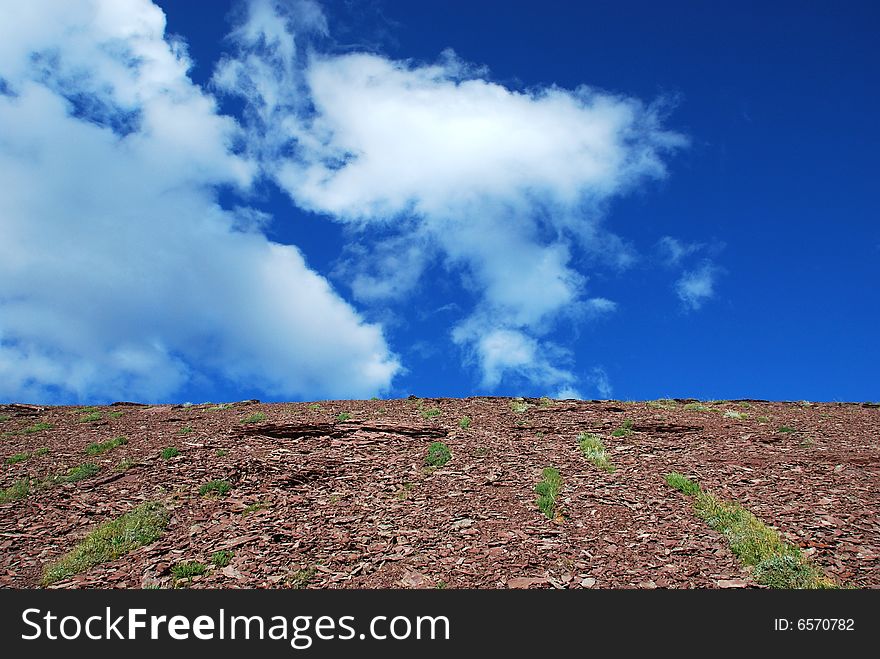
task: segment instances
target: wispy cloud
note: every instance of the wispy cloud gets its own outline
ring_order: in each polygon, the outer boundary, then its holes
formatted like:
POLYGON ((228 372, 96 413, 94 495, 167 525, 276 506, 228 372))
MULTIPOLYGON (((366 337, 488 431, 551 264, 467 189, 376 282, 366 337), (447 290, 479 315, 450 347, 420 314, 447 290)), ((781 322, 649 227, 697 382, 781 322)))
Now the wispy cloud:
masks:
POLYGON ((249 108, 248 130, 263 172, 278 183, 296 204, 361 229, 374 225, 383 227, 383 238, 375 240, 364 230, 360 240, 373 243, 358 265, 349 264, 354 294, 361 300, 384 301, 403 298, 418 282, 421 267, 435 255, 474 289, 478 306, 451 329, 451 337, 479 365, 483 386, 497 387, 507 375, 563 386, 573 378, 569 370, 549 364, 546 356, 554 351, 543 338, 558 320, 584 309, 608 313, 614 302, 586 296, 587 277, 576 266, 573 254, 587 254, 624 269, 635 259, 632 248, 602 225, 602 212, 608 201, 642 183, 665 176, 664 156, 685 144, 684 137, 663 128, 660 107, 583 86, 569 90, 547 85, 520 92, 492 81, 485 69, 471 65, 447 50, 432 64, 395 60, 371 53, 326 54, 317 49, 327 24, 314 18, 314 3, 307 3, 311 20, 299 21, 300 5, 256 0, 232 37, 238 49, 218 66, 214 83, 225 92, 243 97, 249 108), (316 46, 310 53, 305 44, 317 36, 316 46), (394 275, 399 264, 404 276, 394 275))
POLYGON ((592 369, 588 378, 589 382, 595 387, 602 399, 611 399, 613 393, 613 389, 608 375, 604 368, 597 366, 592 369))
MULTIPOLYGON (((0 180, 0 223, 0 399, 59 400, 131 398, 166 399, 193 381, 225 381, 274 396, 366 396, 388 387, 399 366, 386 344, 380 327, 366 323, 320 276, 309 269, 297 248, 272 243, 259 231, 268 218, 246 207, 224 211, 216 197, 218 186, 247 189, 257 170, 235 147, 245 137, 234 120, 219 113, 214 99, 188 78, 189 61, 183 45, 166 37, 163 11, 146 0, 85 0, 81 2, 26 2, 6 6, 0 28, 0 180)), ((293 46, 286 31, 275 27, 274 16, 250 15, 264 35, 272 31, 272 52, 289 55, 293 46)))
POLYGON ((704 246, 699 243, 690 243, 668 236, 663 236, 658 242, 656 247, 661 259, 664 264, 671 266, 677 266, 683 259, 700 251, 704 246))

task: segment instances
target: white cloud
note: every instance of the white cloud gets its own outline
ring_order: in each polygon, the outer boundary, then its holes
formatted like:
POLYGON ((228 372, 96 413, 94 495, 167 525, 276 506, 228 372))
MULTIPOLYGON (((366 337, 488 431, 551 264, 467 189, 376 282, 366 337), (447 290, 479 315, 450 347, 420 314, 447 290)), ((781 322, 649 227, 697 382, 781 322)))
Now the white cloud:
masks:
POLYGON ((597 390, 601 399, 611 399, 613 394, 613 389, 608 375, 604 368, 596 366, 592 369, 588 378, 590 382, 597 390))
MULTIPOLYGON (((584 311, 609 312, 614 302, 585 296, 587 279, 575 265, 581 255, 624 269, 636 259, 632 248, 601 225, 602 212, 609 200, 643 181, 665 177, 664 155, 686 143, 680 135, 663 129, 657 109, 630 98, 582 86, 573 90, 549 86, 523 91, 511 90, 486 78, 486 71, 469 65, 447 50, 434 65, 397 61, 372 53, 308 54, 301 37, 316 33, 311 22, 303 27, 277 4, 257 3, 278 12, 274 22, 297 33, 289 38, 296 48, 271 47, 289 42, 256 24, 244 24, 233 33, 239 51, 220 64, 214 82, 225 91, 243 96, 250 108, 252 143, 258 143, 262 168, 300 205, 361 229, 376 224, 384 229, 372 262, 355 271, 352 283, 358 299, 399 299, 414 287, 425 261, 436 251, 477 295, 477 310, 453 327, 452 337, 480 366, 484 386, 497 387, 507 375, 562 387, 574 379, 568 370, 550 365, 544 356, 554 351, 543 338, 561 318, 584 311), (395 248, 400 238, 417 237, 414 249, 400 254, 395 248), (393 274, 400 264, 403 277, 393 274)), ((361 240, 371 240, 366 229, 361 240)))
POLYGON ((688 310, 699 310, 704 303, 715 296, 715 285, 717 277, 722 270, 709 261, 705 261, 699 268, 684 272, 675 285, 676 292, 684 307, 688 310))
POLYGON ((704 246, 698 243, 690 243, 679 240, 670 236, 664 236, 657 242, 657 249, 663 262, 667 265, 672 266, 676 266, 685 258, 701 250, 704 246))
POLYGON ((0 304, 0 398, 48 401, 125 398, 166 399, 192 380, 224 378, 274 396, 362 396, 387 388, 399 367, 378 326, 367 324, 319 275, 309 270, 297 248, 270 243, 259 231, 268 218, 253 209, 222 210, 216 202, 216 186, 248 187, 255 172, 253 164, 232 151, 241 138, 236 122, 218 112, 213 98, 191 82, 184 48, 164 38, 164 14, 147 0, 68 1, 15 3, 5 8, 0 30, 0 75, 10 93, 0 95, 0 304))

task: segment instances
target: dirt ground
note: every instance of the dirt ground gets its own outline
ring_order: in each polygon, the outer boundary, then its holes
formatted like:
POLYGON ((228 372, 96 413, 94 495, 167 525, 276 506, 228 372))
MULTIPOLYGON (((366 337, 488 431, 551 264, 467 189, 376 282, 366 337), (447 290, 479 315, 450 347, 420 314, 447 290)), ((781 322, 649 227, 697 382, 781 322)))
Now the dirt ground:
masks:
POLYGON ((172 566, 185 560, 209 564, 212 552, 231 550, 232 562, 177 585, 206 588, 273 587, 345 588, 420 587, 479 588, 700 588, 756 586, 721 537, 694 514, 690 500, 664 483, 664 474, 675 470, 698 480, 704 489, 724 499, 734 499, 801 548, 838 584, 880 588, 880 407, 871 404, 728 401, 705 403, 705 409, 684 409, 689 401, 635 402, 492 398, 412 399, 280 404, 247 401, 227 406, 145 406, 122 402, 97 409, 102 419, 92 421, 77 407, 0 406, 0 489, 27 477, 37 484, 26 498, 0 505, 0 587, 38 587, 44 568, 75 546, 90 530, 148 500, 162 500, 172 513, 162 538, 51 587, 173 587, 172 566), (548 519, 536 506, 535 486, 544 467, 557 467, 563 480, 556 519, 548 519), (576 438, 582 431, 600 434, 617 471, 604 472, 582 457, 576 438), (71 484, 47 480, 89 461, 101 468, 95 475, 71 484), (445 441, 453 458, 433 471, 424 464, 429 443, 445 441), (199 496, 199 486, 216 478, 230 482, 226 496, 199 496), (91 458, 85 447, 123 435, 128 443, 91 458), (10 465, 7 458, 46 447, 50 451, 10 465), (617 438, 611 433, 632 420, 632 433, 617 438), (241 422, 258 411, 267 418, 254 424, 241 422), (181 452, 168 460, 159 454, 168 446, 181 452), (47 430, 20 432, 39 423, 52 424, 47 430), (465 430, 458 423, 466 415, 472 420, 465 430))

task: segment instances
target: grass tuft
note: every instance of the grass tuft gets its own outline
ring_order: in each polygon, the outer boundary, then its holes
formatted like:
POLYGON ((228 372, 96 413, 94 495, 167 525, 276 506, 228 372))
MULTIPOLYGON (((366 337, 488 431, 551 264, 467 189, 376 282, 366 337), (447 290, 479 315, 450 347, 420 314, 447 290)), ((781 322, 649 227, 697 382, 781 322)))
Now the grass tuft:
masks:
POLYGON ((721 500, 710 494, 702 491, 698 484, 675 472, 666 475, 666 482, 676 489, 694 497, 694 512, 713 529, 724 535, 727 539, 731 550, 745 566, 754 568, 753 576, 758 583, 772 588, 799 589, 817 589, 836 588, 834 582, 830 579, 801 552, 800 548, 783 540, 777 531, 761 522, 756 516, 736 502, 721 500))
POLYGON ((532 405, 523 400, 518 399, 511 401, 510 406, 513 412, 520 414, 525 413, 532 405))
POLYGON ((73 483, 92 477, 100 471, 100 468, 96 465, 92 463, 85 463, 71 468, 65 476, 58 478, 59 481, 67 483, 73 483))
POLYGON ((586 458, 599 468, 609 473, 613 473, 616 470, 607 455, 605 446, 601 438, 595 434, 587 433, 582 433, 577 438, 580 449, 585 458, 586 458))
POLYGON ((689 403, 684 405, 683 409, 687 411, 697 411, 701 412, 708 411, 710 408, 705 405, 701 403, 689 403))
POLYGON ((542 472, 542 480, 536 485, 535 490, 538 495, 537 502, 538 508, 550 519, 554 519, 556 511, 556 498, 561 488, 562 484, 561 476, 558 470, 552 467, 547 467, 542 472))
POLYGON ((90 422, 94 422, 102 420, 103 416, 101 412, 95 411, 80 417, 79 422, 84 423, 90 422))
POLYGON ((24 478, 17 481, 11 486, 4 489, 0 489, 0 504, 8 503, 26 498, 30 493, 30 481, 28 478, 24 478))
POLYGON ((24 429, 20 432, 24 434, 30 434, 39 432, 51 429, 53 426, 49 423, 41 422, 30 426, 24 429))
POLYGON ((437 417, 441 414, 441 410, 438 408, 429 408, 427 409, 421 410, 421 415, 423 419, 429 419, 437 417))
POLYGON ((85 450, 86 454, 90 456, 98 455, 128 443, 128 439, 122 435, 113 439, 100 443, 90 443, 85 450))
POLYGON ((20 452, 9 457, 5 461, 7 465, 11 465, 27 461, 33 455, 28 452, 20 452))
POLYGON ((786 425, 782 425, 778 430, 778 432, 788 434, 796 432, 796 429, 792 427, 786 425))
POLYGON ((244 418, 241 422, 244 424, 251 424, 260 422, 266 419, 266 415, 261 412, 256 412, 244 418))
POLYGON ((120 418, 124 415, 124 411, 115 410, 117 411, 112 411, 108 413, 108 417, 112 419, 116 419, 120 418))
POLYGON ((175 447, 165 447, 161 452, 161 457, 166 460, 168 460, 172 458, 180 455, 182 453, 175 447))
POLYGON ((627 418, 619 428, 615 430, 611 433, 613 437, 625 437, 629 435, 633 432, 633 421, 627 418))
POLYGON ((468 416, 463 416, 459 421, 458 425, 461 429, 466 430, 470 428, 471 422, 471 418, 468 416))
POLYGON ((352 417, 351 413, 346 412, 341 412, 341 413, 337 415, 336 420, 342 422, 349 421, 352 417))
POLYGON ((213 480, 202 485, 199 489, 199 496, 216 495, 220 496, 225 495, 231 490, 231 484, 225 480, 213 480))
POLYGON ((442 442, 437 441, 430 444, 425 460, 425 463, 430 466, 437 467, 445 465, 451 458, 451 452, 447 445, 442 442))
POLYGON ((90 533, 70 552, 46 569, 42 581, 44 586, 79 573, 95 565, 113 560, 136 548, 153 542, 161 536, 169 521, 169 513, 160 502, 146 502, 127 513, 98 527, 90 533))
POLYGON ((211 556, 211 563, 215 566, 220 568, 225 567, 229 565, 233 556, 233 552, 229 551, 221 551, 223 550, 214 552, 211 556))
POLYGON ((291 588, 296 589, 305 589, 317 573, 317 569, 313 566, 308 566, 308 567, 297 570, 289 575, 287 580, 291 588))
POLYGON ((186 579, 203 574, 207 571, 207 567, 203 564, 197 561, 185 561, 176 564, 170 568, 175 580, 182 579, 186 579))
POLYGON ((730 418, 740 420, 748 418, 748 413, 739 412, 734 410, 725 410, 723 414, 723 418, 730 418))

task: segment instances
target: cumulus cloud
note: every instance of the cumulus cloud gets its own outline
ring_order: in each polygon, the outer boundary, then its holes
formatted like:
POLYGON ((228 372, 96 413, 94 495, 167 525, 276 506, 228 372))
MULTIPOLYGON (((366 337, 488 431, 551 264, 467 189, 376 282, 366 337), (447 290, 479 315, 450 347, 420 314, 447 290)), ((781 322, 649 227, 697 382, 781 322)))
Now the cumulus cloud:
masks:
MULTIPOLYGON (((269 218, 246 206, 225 210, 217 203, 217 187, 247 188, 257 170, 240 148, 243 135, 234 120, 219 113, 214 99, 190 80, 185 46, 166 37, 164 13, 146 0, 73 0, 62 3, 40 2, 15 3, 5 8, 0 30, 0 226, 0 398, 46 401, 127 398, 166 399, 195 379, 224 380, 277 397, 370 395, 388 387, 399 366, 387 346, 380 327, 366 323, 319 275, 309 269, 297 248, 271 243, 260 231, 269 218)), ((272 48, 289 54, 286 32, 279 30, 272 48)))
POLYGON ((383 235, 366 254, 373 261, 353 269, 352 287, 359 300, 400 299, 417 284, 421 266, 435 254, 471 288, 477 301, 474 311, 451 328, 451 337, 479 367, 483 386, 496 388, 507 376, 525 378, 534 384, 564 386, 574 379, 568 369, 551 364, 546 356, 555 352, 545 338, 559 320, 585 311, 612 312, 614 302, 587 295, 587 278, 576 263, 587 260, 625 268, 636 259, 632 248, 602 225, 603 211, 610 200, 646 180, 665 177, 664 156, 685 144, 683 137, 662 127, 661 107, 585 86, 570 90, 549 86, 517 91, 492 81, 486 72, 444 51, 434 64, 395 60, 372 53, 329 54, 307 46, 310 38, 326 36, 326 21, 298 21, 301 5, 255 0, 261 20, 253 20, 253 9, 231 35, 238 49, 219 64, 214 80, 218 89, 243 97, 249 108, 247 124, 263 170, 300 206, 362 230, 362 241, 370 241, 370 227, 381 226, 383 235), (418 247, 402 253, 396 248, 403 241, 418 247), (263 19, 267 12, 276 14, 272 22, 263 19), (277 33, 282 25, 289 36, 277 33))
POLYGON ((721 271, 716 265, 709 261, 705 261, 696 269, 684 272, 675 285, 676 293, 686 310, 699 310, 703 304, 714 297, 716 280, 721 271))

